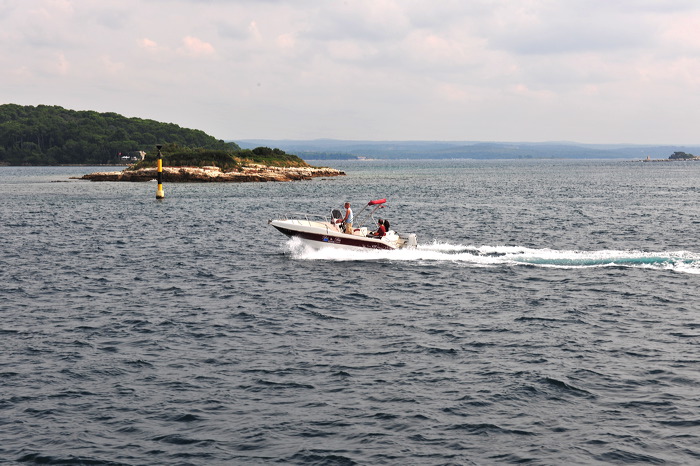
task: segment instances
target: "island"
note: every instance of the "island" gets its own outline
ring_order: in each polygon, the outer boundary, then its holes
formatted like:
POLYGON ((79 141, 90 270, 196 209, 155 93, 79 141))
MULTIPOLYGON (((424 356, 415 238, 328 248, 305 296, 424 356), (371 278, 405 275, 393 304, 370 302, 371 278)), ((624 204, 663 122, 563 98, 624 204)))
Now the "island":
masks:
MULTIPOLYGON (((325 167, 313 167, 298 157, 277 149, 261 147, 250 150, 229 151, 185 148, 170 144, 164 148, 161 154, 163 166, 162 173, 165 182, 259 182, 308 180, 315 177, 329 177, 346 175, 341 170, 325 167)), ((78 179, 94 181, 118 181, 135 182, 155 180, 157 176, 157 152, 144 153, 141 160, 121 171, 109 171, 86 174, 78 179)))
POLYGON ((184 128, 179 125, 134 117, 128 118, 117 113, 67 109, 59 106, 0 104, 0 166, 105 165, 128 166, 120 172, 103 172, 88 174, 83 179, 99 181, 144 181, 156 178, 156 145, 162 145, 163 176, 168 182, 185 181, 284 181, 343 175, 339 170, 312 167, 299 157, 280 150, 266 147, 243 149, 233 141, 220 140, 197 129, 184 128))
POLYGON ((216 139, 200 130, 180 127, 176 124, 138 118, 128 118, 113 112, 101 113, 89 110, 79 111, 48 105, 28 106, 3 103, 0 107, 0 166, 103 165, 128 166, 120 171, 107 171, 88 174, 77 179, 97 181, 147 181, 157 178, 156 163, 160 154, 163 165, 163 178, 169 182, 232 182, 305 180, 315 177, 326 177, 345 175, 341 171, 330 168, 312 167, 299 157, 276 148, 260 147, 243 149, 235 142, 216 139), (163 154, 156 153, 159 146, 163 154))
MULTIPOLYGON (((241 167, 240 171, 223 171, 220 167, 214 166, 190 167, 163 167, 163 178, 165 182, 259 182, 308 180, 314 177, 329 177, 346 175, 342 171, 331 168, 319 167, 279 167, 254 164, 241 167)), ((155 180, 157 176, 156 168, 141 168, 139 169, 126 169, 122 171, 102 172, 97 172, 84 175, 79 179, 94 181, 122 181, 135 182, 155 180)))
POLYGON ((700 160, 700 157, 684 152, 676 151, 666 159, 652 159, 648 156, 642 161, 647 162, 665 162, 686 161, 695 161, 700 160))

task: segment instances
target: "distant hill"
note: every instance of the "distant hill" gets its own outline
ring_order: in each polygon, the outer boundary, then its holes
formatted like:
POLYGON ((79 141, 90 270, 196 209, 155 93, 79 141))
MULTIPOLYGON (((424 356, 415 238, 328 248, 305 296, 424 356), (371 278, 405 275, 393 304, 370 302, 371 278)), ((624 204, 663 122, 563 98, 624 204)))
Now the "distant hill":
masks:
POLYGON ((244 148, 263 145, 276 147, 296 154, 306 160, 374 158, 381 159, 513 159, 538 158, 605 159, 628 159, 665 158, 677 151, 682 151, 696 153, 700 152, 700 146, 669 146, 609 144, 583 144, 571 142, 544 142, 540 143, 520 142, 436 141, 355 141, 326 139, 310 140, 241 140, 237 143, 244 148))
POLYGON ((21 165, 92 164, 109 164, 124 163, 123 157, 154 150, 156 144, 174 144, 181 147, 228 151, 240 151, 240 147, 234 143, 216 139, 200 130, 183 128, 175 124, 137 118, 128 118, 115 113, 100 113, 93 111, 75 111, 56 106, 23 106, 12 104, 0 105, 0 164, 21 165))

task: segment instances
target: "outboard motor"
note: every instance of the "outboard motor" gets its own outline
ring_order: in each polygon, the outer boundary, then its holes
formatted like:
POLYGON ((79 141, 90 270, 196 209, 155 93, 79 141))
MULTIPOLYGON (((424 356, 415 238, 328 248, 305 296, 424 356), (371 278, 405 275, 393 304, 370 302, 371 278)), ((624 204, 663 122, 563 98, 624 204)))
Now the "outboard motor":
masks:
POLYGON ((409 234, 408 236, 407 247, 412 248, 416 248, 417 246, 417 241, 416 234, 409 234))

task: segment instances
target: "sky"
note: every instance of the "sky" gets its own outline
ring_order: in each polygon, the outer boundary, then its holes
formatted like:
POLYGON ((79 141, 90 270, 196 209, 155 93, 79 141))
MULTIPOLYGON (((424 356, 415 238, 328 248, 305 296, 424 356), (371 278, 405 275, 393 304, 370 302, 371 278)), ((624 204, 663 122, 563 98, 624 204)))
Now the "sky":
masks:
POLYGON ((571 141, 583 143, 700 144, 700 3, 696 0, 103 0, 0 0, 0 103, 56 105, 75 110, 92 110, 173 123, 202 130, 220 139, 298 139, 500 141, 571 141))

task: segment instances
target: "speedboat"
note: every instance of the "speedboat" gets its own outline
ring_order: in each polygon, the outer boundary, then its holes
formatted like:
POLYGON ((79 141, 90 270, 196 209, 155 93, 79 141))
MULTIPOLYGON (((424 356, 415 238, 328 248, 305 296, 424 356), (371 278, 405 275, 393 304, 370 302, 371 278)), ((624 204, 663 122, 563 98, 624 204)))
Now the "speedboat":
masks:
POLYGON ((385 207, 386 199, 370 200, 354 218, 361 218, 360 222, 353 224, 353 234, 346 233, 341 223, 343 216, 340 211, 336 209, 332 210, 329 216, 300 213, 292 214, 281 218, 267 221, 268 223, 286 236, 298 238, 305 244, 317 249, 328 246, 336 248, 349 249, 363 248, 392 250, 396 249, 417 247, 416 234, 401 235, 391 229, 382 237, 374 236, 365 224, 370 223, 376 226, 374 215, 377 210, 385 207), (369 208, 364 217, 360 215, 369 208))

